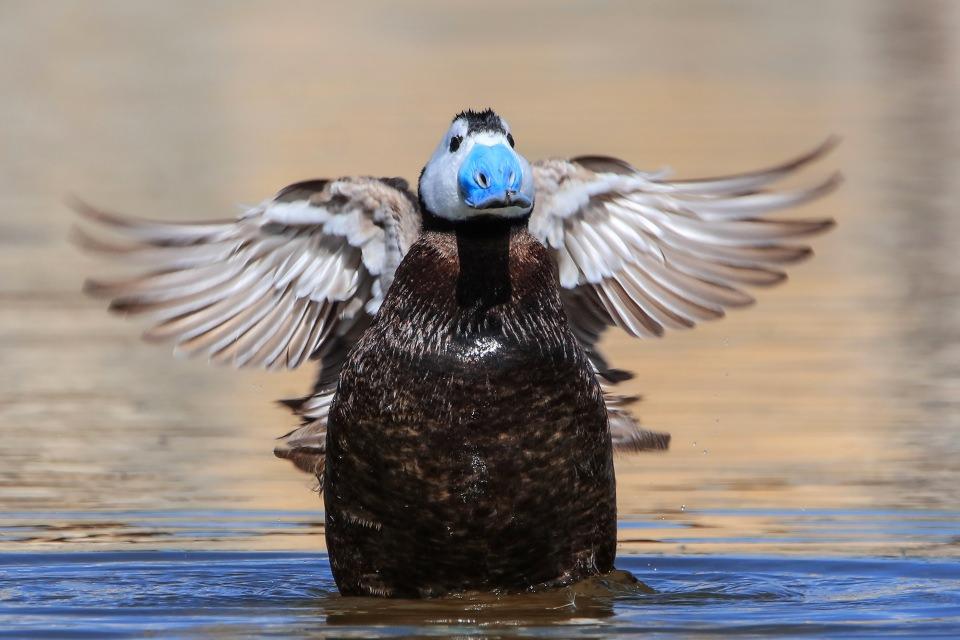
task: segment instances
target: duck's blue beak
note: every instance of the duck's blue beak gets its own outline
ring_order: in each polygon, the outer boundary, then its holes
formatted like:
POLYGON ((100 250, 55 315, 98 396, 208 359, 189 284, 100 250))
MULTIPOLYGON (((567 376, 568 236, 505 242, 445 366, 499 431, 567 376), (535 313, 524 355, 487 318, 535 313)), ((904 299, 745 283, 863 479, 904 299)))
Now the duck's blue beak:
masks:
POLYGON ((476 144, 462 164, 458 176, 458 184, 461 197, 466 205, 475 209, 483 209, 512 207, 529 208, 532 204, 531 199, 521 192, 523 178, 522 167, 516 153, 505 145, 501 144, 490 146, 476 144))

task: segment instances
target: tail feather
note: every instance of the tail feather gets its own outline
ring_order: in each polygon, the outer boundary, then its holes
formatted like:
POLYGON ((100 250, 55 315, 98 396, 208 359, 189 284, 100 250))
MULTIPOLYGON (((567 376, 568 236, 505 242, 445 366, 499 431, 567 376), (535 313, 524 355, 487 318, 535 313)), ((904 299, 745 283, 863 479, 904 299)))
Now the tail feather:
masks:
POLYGON ((279 403, 289 408, 302 420, 301 425, 279 438, 281 442, 273 449, 276 457, 289 460, 300 470, 317 476, 322 486, 326 447, 327 418, 330 404, 335 388, 324 388, 306 397, 280 400, 279 403))
POLYGON ((668 449, 671 438, 670 434, 652 431, 642 428, 637 420, 626 407, 630 406, 640 400, 639 396, 630 396, 620 395, 604 392, 604 398, 607 408, 611 438, 614 450, 618 452, 631 453, 643 451, 664 451, 668 449))
POLYGON ((322 420, 313 420, 304 424, 290 432, 280 438, 281 442, 275 447, 274 452, 276 457, 289 460, 300 470, 317 476, 322 484, 323 473, 325 462, 326 438, 326 418, 322 420))

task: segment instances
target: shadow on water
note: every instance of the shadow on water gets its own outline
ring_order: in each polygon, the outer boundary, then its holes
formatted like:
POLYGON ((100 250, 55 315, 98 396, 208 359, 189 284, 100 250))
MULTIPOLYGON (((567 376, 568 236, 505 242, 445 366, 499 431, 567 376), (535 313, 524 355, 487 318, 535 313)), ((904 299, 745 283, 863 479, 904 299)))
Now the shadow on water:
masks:
POLYGON ((618 570, 606 575, 586 580, 566 588, 530 593, 501 595, 486 593, 473 593, 443 598, 424 600, 386 600, 370 598, 349 598, 333 597, 322 603, 328 624, 349 625, 445 625, 462 624, 492 626, 553 625, 584 619, 600 620, 615 615, 615 601, 620 598, 653 594, 654 590, 626 571, 618 570))

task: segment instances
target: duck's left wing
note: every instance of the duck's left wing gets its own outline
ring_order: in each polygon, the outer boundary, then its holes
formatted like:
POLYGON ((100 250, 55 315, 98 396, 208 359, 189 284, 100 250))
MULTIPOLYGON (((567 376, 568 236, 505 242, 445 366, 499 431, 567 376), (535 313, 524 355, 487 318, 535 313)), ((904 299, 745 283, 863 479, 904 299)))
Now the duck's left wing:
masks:
POLYGON ((537 200, 529 230, 553 251, 558 265, 562 295, 571 326, 606 385, 631 377, 629 373, 610 368, 597 348, 597 340, 608 326, 618 326, 634 337, 660 337, 668 329, 690 328, 699 322, 723 317, 726 308, 748 306, 754 300, 745 287, 774 285, 787 278, 781 268, 810 256, 811 248, 796 241, 826 230, 834 223, 828 219, 775 219, 767 214, 808 202, 829 192, 840 182, 837 173, 809 187, 792 190, 771 190, 770 186, 826 154, 837 142, 832 137, 810 153, 775 167, 737 175, 695 180, 668 180, 663 173, 644 173, 618 159, 595 156, 540 161, 533 165, 537 200))

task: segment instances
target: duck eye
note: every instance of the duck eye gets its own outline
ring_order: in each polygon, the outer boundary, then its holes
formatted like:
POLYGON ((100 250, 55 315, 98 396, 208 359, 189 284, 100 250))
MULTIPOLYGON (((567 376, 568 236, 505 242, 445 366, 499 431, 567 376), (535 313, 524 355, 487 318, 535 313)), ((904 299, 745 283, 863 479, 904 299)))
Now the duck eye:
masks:
POLYGON ((456 152, 459 148, 462 142, 463 137, 458 135, 451 138, 449 146, 449 150, 451 153, 456 152))
POLYGON ((514 148, 515 146, 514 138, 513 138, 512 134, 508 133, 506 137, 509 144, 511 148, 514 148))

